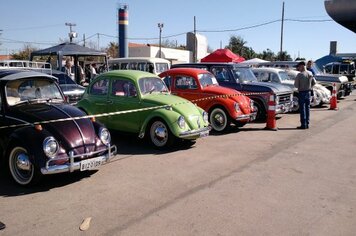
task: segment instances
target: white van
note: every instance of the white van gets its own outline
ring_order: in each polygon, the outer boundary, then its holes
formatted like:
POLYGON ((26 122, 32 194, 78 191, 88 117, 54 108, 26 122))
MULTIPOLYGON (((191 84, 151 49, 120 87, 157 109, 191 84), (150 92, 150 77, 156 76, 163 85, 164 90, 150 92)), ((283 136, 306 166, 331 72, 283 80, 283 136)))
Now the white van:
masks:
POLYGON ((131 57, 127 58, 117 58, 109 59, 108 63, 109 65, 109 70, 137 70, 146 71, 157 75, 169 69, 170 67, 170 61, 161 58, 139 57, 131 57))

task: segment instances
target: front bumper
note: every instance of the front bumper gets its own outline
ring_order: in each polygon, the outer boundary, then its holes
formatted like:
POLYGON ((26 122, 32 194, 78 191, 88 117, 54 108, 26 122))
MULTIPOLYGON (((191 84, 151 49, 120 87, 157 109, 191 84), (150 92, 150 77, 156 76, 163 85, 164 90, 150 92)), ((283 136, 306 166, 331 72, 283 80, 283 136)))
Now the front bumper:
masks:
POLYGON ((68 172, 73 172, 80 169, 80 166, 81 162, 79 161, 75 162, 74 159, 79 157, 83 158, 88 156, 92 157, 84 160, 89 160, 91 159, 98 158, 101 163, 104 164, 108 162, 113 158, 117 151, 117 147, 114 145, 111 146, 107 148, 107 153, 103 155, 96 155, 97 153, 101 153, 106 150, 101 150, 96 152, 85 154, 74 155, 72 151, 69 154, 69 163, 67 163, 59 165, 50 165, 51 163, 52 162, 56 160, 55 158, 50 160, 46 162, 46 166, 42 168, 41 169, 41 173, 44 175, 54 174, 68 172))
POLYGON ((188 139, 195 139, 200 137, 204 137, 208 136, 211 129, 211 127, 209 126, 196 130, 193 130, 187 131, 180 133, 179 134, 179 138, 188 139))
POLYGON ((292 111, 293 103, 293 101, 290 102, 276 105, 276 114, 287 113, 292 111))
POLYGON ((244 120, 251 121, 255 120, 257 115, 257 112, 251 112, 253 113, 241 115, 236 118, 235 120, 238 121, 244 120))

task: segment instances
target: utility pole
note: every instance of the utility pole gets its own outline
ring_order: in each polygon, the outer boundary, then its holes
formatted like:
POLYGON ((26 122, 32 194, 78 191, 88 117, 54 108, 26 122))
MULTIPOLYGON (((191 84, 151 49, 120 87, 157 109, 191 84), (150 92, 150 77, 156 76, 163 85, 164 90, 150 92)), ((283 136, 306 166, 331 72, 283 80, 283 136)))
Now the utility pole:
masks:
POLYGON ((66 26, 69 26, 70 30, 69 34, 68 34, 70 39, 70 43, 72 43, 73 38, 76 38, 77 37, 77 33, 76 32, 72 30, 72 26, 73 27, 77 25, 74 23, 65 23, 66 26))
POLYGON ((158 23, 159 33, 159 58, 163 57, 162 56, 161 50, 162 46, 161 44, 163 43, 161 42, 162 36, 162 29, 164 26, 164 24, 162 23, 158 23))
POLYGON ((194 16, 194 51, 193 55, 194 59, 193 59, 194 61, 192 62, 196 63, 197 61, 197 40, 196 25, 196 16, 194 16))
POLYGON ((97 33, 97 50, 100 50, 100 35, 101 34, 97 33))
POLYGON ((280 50, 280 60, 282 60, 283 46, 283 39, 284 23, 284 12, 285 2, 283 2, 282 10, 282 14, 281 27, 281 35, 280 50))

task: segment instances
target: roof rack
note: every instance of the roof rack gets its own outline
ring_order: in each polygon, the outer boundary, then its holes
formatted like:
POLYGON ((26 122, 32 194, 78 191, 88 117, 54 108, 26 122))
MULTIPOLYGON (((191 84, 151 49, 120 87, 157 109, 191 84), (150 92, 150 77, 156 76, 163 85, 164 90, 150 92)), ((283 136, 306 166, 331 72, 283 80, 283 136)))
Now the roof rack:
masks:
POLYGON ((51 64, 46 62, 38 62, 23 60, 0 60, 0 70, 5 69, 24 70, 28 70, 40 72, 52 75, 52 71, 51 64))

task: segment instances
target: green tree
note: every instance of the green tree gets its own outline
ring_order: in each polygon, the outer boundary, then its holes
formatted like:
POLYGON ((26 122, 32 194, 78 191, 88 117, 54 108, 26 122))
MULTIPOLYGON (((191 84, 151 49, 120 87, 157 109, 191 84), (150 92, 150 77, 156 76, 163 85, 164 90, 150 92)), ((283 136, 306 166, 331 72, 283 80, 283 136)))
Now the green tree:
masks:
POLYGON ((38 49, 34 47, 30 44, 25 44, 21 50, 20 50, 16 53, 12 53, 11 55, 13 59, 18 60, 29 60, 30 58, 30 54, 34 51, 38 50, 38 49))
POLYGON ((248 47, 246 46, 247 42, 240 36, 231 36, 229 41, 229 45, 224 48, 231 50, 234 53, 239 55, 245 58, 246 59, 250 59, 256 57, 256 54, 254 50, 250 47, 248 47))
POLYGON ((288 51, 281 51, 283 52, 278 52, 277 57, 276 55, 276 60, 285 61, 292 61, 292 60, 291 56, 286 52, 288 51))
POLYGON ((110 42, 108 46, 105 49, 105 51, 109 57, 116 58, 118 55, 119 50, 118 43, 114 42, 110 42))

